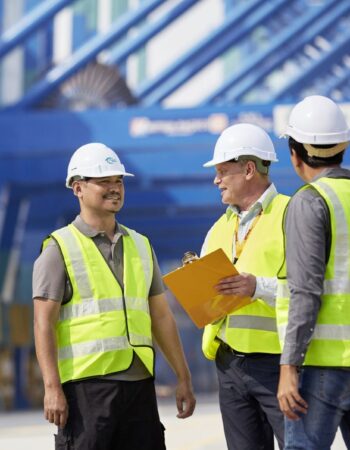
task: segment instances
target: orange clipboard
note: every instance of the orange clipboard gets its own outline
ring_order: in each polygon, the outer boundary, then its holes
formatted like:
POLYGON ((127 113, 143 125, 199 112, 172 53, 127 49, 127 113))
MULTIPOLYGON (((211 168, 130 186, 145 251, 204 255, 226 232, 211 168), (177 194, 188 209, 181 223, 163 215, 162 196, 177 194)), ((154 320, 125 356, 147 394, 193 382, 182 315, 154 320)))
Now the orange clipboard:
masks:
POLYGON ((239 274, 237 270, 221 248, 200 258, 163 276, 163 280, 198 328, 202 328, 206 325, 214 322, 232 312, 252 302, 250 297, 231 296, 218 294, 215 287, 220 280, 226 277, 239 274))

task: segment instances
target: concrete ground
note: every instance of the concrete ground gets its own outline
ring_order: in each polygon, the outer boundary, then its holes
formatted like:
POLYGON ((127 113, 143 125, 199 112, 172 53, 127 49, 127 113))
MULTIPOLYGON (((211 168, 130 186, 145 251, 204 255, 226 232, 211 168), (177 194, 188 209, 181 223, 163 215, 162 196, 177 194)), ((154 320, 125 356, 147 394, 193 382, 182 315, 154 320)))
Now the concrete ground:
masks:
MULTIPOLYGON (((166 429, 166 441, 168 450, 223 450, 227 448, 225 443, 219 410, 215 397, 197 397, 197 407, 195 413, 190 419, 180 420, 176 418, 175 402, 168 400, 159 400, 159 407, 161 419, 166 429)), ((0 450, 53 450, 53 435, 55 427, 45 422, 41 411, 23 412, 0 414, 0 450)), ((346 450, 339 432, 331 450, 346 450)))

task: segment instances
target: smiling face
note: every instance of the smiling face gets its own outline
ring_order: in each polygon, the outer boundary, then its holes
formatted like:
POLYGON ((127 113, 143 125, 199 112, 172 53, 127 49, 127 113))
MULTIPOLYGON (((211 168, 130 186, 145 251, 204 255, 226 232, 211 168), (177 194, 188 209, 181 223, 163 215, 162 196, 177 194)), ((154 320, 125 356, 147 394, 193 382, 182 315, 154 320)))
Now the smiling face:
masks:
POLYGON ((102 215, 115 214, 121 209, 124 203, 124 193, 125 195, 123 180, 123 176, 109 176, 111 177, 91 178, 84 180, 75 181, 72 186, 75 194, 79 199, 82 211, 88 211, 88 212, 102 215))
POLYGON ((216 175, 214 179, 214 184, 220 189, 221 194, 222 203, 234 205, 241 207, 244 198, 247 185, 247 175, 246 166, 248 161, 230 162, 219 163, 215 166, 216 170, 216 175))

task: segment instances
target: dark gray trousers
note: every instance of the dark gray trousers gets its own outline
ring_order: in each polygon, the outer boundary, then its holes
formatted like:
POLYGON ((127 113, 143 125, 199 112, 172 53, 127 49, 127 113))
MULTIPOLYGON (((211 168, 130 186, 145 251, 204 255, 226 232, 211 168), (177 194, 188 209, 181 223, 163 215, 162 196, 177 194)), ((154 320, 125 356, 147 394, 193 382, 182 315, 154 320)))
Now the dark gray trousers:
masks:
POLYGON ((216 364, 219 383, 219 400, 225 434, 228 450, 271 450, 273 446, 273 436, 270 430, 272 429, 281 449, 283 449, 284 441, 284 420, 276 398, 279 376, 279 365, 280 355, 258 354, 239 356, 221 345, 216 356, 216 364))

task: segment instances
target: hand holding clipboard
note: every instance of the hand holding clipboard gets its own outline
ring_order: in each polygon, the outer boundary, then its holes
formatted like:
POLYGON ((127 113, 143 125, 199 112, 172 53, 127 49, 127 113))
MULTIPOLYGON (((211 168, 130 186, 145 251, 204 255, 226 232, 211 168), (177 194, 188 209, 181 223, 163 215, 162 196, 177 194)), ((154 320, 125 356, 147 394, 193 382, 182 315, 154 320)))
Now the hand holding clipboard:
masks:
POLYGON ((221 318, 231 312, 251 303, 251 297, 242 297, 234 295, 220 295, 215 288, 219 281, 226 277, 239 274, 222 249, 219 249, 201 258, 192 261, 191 263, 173 271, 163 277, 165 283, 188 314, 196 326, 200 328, 221 318))

